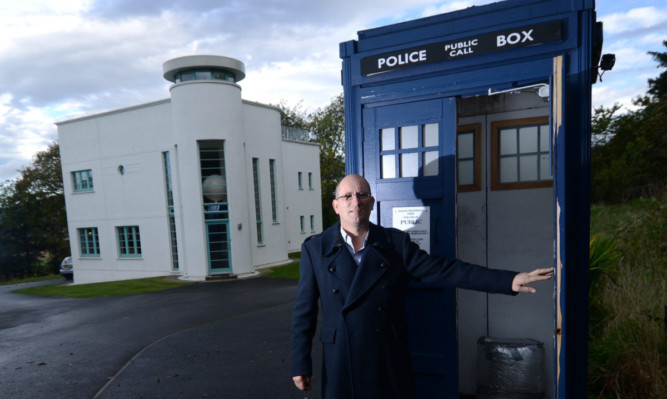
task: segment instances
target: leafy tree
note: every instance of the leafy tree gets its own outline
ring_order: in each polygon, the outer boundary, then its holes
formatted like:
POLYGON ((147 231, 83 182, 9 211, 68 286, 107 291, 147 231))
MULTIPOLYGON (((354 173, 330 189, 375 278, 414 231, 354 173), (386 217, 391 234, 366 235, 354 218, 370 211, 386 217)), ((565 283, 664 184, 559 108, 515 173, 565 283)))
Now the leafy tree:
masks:
POLYGON ((343 95, 341 94, 332 99, 331 103, 325 107, 309 114, 302 110, 301 102, 292 108, 282 102, 277 106, 281 111, 281 123, 285 126, 295 127, 308 130, 312 136, 311 141, 319 143, 321 147, 320 158, 320 170, 322 185, 322 199, 323 225, 327 227, 334 224, 338 219, 331 206, 336 184, 345 176, 344 143, 344 108, 343 95))
POLYGON ((10 181, 1 187, 0 198, 0 274, 5 278, 29 276, 57 270, 60 260, 69 254, 69 245, 67 241, 67 226, 59 148, 56 143, 52 143, 45 151, 36 154, 33 164, 20 170, 20 176, 14 181, 10 181))
POLYGON ((345 151, 344 122, 344 102, 343 95, 341 94, 332 99, 332 102, 323 109, 317 111, 311 115, 310 130, 315 136, 314 141, 321 144, 320 163, 320 170, 322 182, 322 198, 323 226, 330 226, 336 223, 338 218, 331 206, 334 192, 337 184, 345 175, 345 162, 344 155, 345 151))
MULTIPOLYGON (((601 107, 595 110, 592 122, 593 143, 592 152, 592 202, 617 203, 641 196, 654 196, 663 191, 667 177, 667 139, 667 106, 665 102, 667 96, 664 87, 667 76, 664 71, 658 79, 648 81, 650 88, 647 95, 633 100, 637 110, 620 115, 615 114, 621 108, 617 104, 610 108, 601 107)), ((667 53, 652 53, 663 69, 667 67, 667 53)))
MULTIPOLYGON (((648 93, 658 98, 662 98, 667 92, 667 71, 663 71, 658 78, 654 79, 649 79, 649 88, 648 93)), ((649 52, 650 55, 652 55, 653 59, 658 62, 660 68, 667 68, 667 52, 649 52)), ((667 40, 663 42, 663 46, 667 47, 667 40)))

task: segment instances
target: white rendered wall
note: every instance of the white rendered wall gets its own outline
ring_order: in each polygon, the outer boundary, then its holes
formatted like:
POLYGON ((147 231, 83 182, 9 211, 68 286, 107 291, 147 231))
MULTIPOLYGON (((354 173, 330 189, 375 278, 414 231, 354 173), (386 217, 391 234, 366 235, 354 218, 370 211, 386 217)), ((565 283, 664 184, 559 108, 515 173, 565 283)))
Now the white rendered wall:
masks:
POLYGON ((59 124, 59 138, 70 243, 75 270, 75 283, 82 283, 139 278, 171 274, 171 265, 162 155, 162 151, 169 150, 171 131, 169 120, 170 107, 168 102, 158 102, 122 111, 109 113, 59 124), (116 237, 116 226, 139 226, 141 238, 142 256, 138 258, 123 258, 119 256, 116 237), (77 228, 97 227, 100 241, 100 258, 81 257, 77 228), (94 192, 73 193, 71 171, 92 169, 94 192), (118 172, 121 164, 126 172, 122 175, 118 172))
POLYGON ((287 140, 282 141, 284 169, 284 184, 286 203, 286 232, 285 241, 289 252, 300 251, 302 242, 308 237, 323 231, 322 221, 321 186, 321 179, 319 165, 320 147, 316 144, 309 144, 287 140), (314 229, 310 229, 310 215, 314 216, 315 224, 314 229), (298 172, 302 172, 302 189, 298 185, 298 172), (300 216, 304 216, 304 232, 301 231, 300 216), (312 173, 312 190, 309 186, 308 173, 312 173))
POLYGON ((282 169, 282 157, 280 113, 276 108, 254 103, 244 102, 243 107, 243 118, 245 129, 246 166, 248 173, 247 183, 248 199, 248 222, 247 227, 250 232, 250 239, 252 250, 252 264, 256 267, 266 266, 288 262, 287 250, 284 241, 286 225, 284 206, 285 202, 282 169), (253 158, 257 158, 259 165, 259 184, 262 237, 262 243, 258 242, 254 192, 253 158), (271 199, 270 168, 269 163, 271 159, 275 160, 274 170, 275 176, 277 222, 273 220, 271 199))

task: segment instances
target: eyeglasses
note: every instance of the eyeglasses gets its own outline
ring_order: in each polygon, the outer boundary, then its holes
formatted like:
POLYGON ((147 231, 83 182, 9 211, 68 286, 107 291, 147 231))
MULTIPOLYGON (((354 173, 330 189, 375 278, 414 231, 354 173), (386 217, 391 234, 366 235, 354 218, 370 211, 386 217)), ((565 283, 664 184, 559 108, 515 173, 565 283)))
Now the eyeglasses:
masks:
POLYGON ((372 195, 370 193, 366 193, 362 192, 360 193, 350 193, 339 196, 334 199, 339 200, 341 200, 346 202, 350 202, 352 200, 353 196, 356 196, 357 200, 361 201, 369 199, 372 195))

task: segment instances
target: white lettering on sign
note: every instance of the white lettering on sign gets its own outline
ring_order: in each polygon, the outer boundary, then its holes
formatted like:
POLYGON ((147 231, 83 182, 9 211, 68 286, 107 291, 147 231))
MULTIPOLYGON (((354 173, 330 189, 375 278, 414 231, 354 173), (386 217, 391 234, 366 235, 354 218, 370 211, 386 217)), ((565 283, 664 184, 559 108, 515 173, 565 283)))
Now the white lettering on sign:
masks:
POLYGON ((473 46, 474 47, 478 45, 478 39, 469 40, 460 42, 450 43, 445 44, 444 48, 445 52, 449 52, 449 57, 454 57, 462 55, 473 54, 474 52, 473 46))
POLYGON ((508 44, 510 45, 514 45, 519 43, 523 43, 529 41, 534 41, 533 36, 532 38, 533 28, 528 31, 514 32, 507 35, 498 35, 496 39, 497 47, 502 47, 508 44))
POLYGON ((403 65, 427 60, 426 50, 414 51, 410 53, 406 53, 402 54, 389 56, 384 58, 378 58, 378 70, 382 69, 383 66, 392 67, 399 65, 403 65))

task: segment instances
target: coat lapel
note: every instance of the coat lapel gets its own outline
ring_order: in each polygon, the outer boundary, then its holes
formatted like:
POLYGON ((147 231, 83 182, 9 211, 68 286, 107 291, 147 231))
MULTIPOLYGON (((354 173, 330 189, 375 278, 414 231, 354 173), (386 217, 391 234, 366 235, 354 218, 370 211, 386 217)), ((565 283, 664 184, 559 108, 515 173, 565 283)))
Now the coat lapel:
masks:
POLYGON ((327 230, 323 242, 323 265, 326 269, 326 272, 334 278, 342 282, 349 287, 353 281, 357 267, 352 257, 346 247, 340 235, 340 226, 338 223, 335 228, 327 230))
POLYGON ((371 224, 369 238, 367 244, 366 252, 355 276, 353 280, 343 308, 343 311, 351 306, 369 290, 373 287, 389 268, 390 264, 389 260, 382 254, 386 251, 382 250, 387 246, 386 240, 375 225, 371 224))

